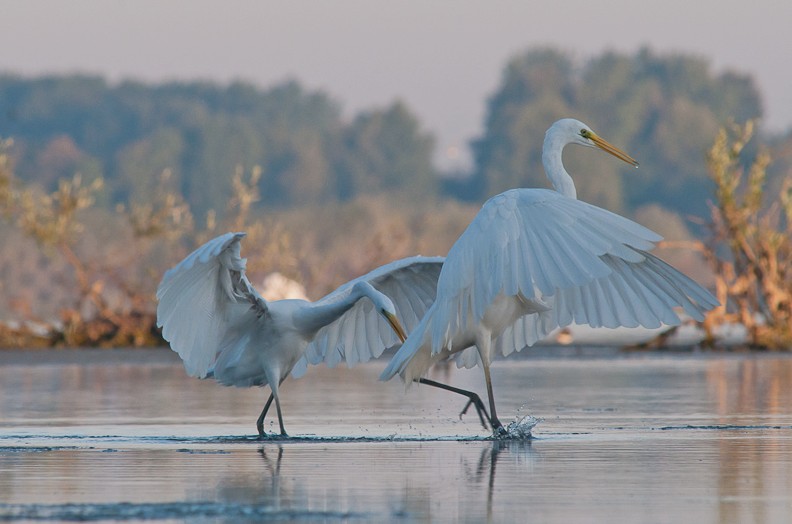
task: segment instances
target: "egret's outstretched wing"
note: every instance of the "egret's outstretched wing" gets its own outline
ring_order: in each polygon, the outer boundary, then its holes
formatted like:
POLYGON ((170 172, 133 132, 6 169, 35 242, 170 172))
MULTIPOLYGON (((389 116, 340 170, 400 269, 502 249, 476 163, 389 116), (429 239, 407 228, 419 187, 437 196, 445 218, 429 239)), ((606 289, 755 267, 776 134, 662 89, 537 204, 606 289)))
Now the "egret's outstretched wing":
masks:
POLYGON ((528 300, 553 295, 556 290, 580 286, 611 273, 612 269, 602 258, 605 254, 629 262, 643 261, 642 250, 650 250, 662 237, 637 223, 587 203, 565 197, 554 191, 538 189, 516 189, 497 195, 485 203, 481 210, 451 249, 438 283, 438 307, 432 325, 432 351, 436 352, 449 342, 447 334, 465 331, 469 311, 474 324, 480 322, 486 309, 500 293, 507 295, 523 294, 528 300))
POLYGON ((608 275, 595 279, 583 286, 558 290, 554 296, 542 299, 551 309, 545 312, 524 316, 504 331, 495 344, 495 353, 504 356, 527 347, 544 338, 557 328, 575 324, 609 328, 632 327, 658 328, 662 325, 677 325, 681 322, 675 310, 680 307, 694 320, 703 321, 705 312, 717 306, 719 302, 712 294, 691 279, 650 253, 641 251, 644 260, 634 263, 609 255, 604 255, 601 260, 612 269, 608 275))
POLYGON ((157 291, 157 325, 162 328, 163 336, 180 356, 189 375, 203 378, 211 370, 229 326, 242 312, 249 311, 251 305, 262 311, 266 309, 266 304, 251 286, 244 274, 246 262, 240 255, 240 241, 246 233, 226 233, 207 242, 165 273, 157 291))
POLYGON ((638 263, 630 263, 616 257, 604 256, 604 261, 613 269, 610 274, 595 280, 583 287, 559 290, 553 305, 559 325, 586 324, 592 327, 637 327, 656 328, 662 325, 677 325, 680 321, 674 308, 681 308, 696 321, 703 321, 705 312, 717 306, 718 300, 694 281, 650 253, 640 252, 645 259, 638 263))
MULTIPOLYGON (((344 360, 350 367, 378 356, 388 347, 399 341, 388 322, 374 310, 374 306, 370 300, 362 299, 337 320, 321 329, 306 351, 306 361, 315 364, 323 361, 331 367, 344 360)), ((355 284, 361 281, 368 282, 378 291, 390 298, 394 305, 400 321, 408 333, 416 326, 434 300, 437 286, 437 280, 444 261, 443 257, 425 257, 417 256, 399 260, 383 266, 347 283, 320 300, 317 305, 330 301, 334 301, 350 291, 355 284)), ((303 371, 304 364, 298 364, 294 370, 303 371)))

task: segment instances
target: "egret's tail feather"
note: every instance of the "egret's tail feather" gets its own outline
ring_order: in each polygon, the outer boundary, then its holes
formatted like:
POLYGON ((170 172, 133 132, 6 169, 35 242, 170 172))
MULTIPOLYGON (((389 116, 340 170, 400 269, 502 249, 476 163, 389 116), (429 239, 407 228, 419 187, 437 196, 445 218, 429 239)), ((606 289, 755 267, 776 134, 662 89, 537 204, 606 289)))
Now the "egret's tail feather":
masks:
POLYGON ((388 364, 379 377, 379 380, 383 381, 387 381, 394 377, 397 374, 401 374, 404 368, 412 357, 414 352, 404 350, 406 345, 402 345, 399 349, 393 356, 388 364))

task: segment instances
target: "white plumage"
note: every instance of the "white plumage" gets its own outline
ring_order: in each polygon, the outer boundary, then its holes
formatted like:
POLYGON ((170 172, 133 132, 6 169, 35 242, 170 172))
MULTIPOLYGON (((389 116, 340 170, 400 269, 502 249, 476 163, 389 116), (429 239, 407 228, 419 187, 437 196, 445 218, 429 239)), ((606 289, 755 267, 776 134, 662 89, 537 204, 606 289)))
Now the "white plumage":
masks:
POLYGON ((259 433, 263 436, 263 419, 272 400, 276 402, 281 433, 285 435, 277 387, 290 374, 300 376, 310 364, 324 362, 331 367, 343 361, 350 366, 380 355, 384 349, 404 339, 404 328, 413 329, 434 299, 436 283, 443 261, 441 257, 413 257, 393 262, 349 282, 316 302, 294 299, 266 302, 254 288, 245 275, 246 261, 240 254, 240 242, 245 233, 226 233, 201 246, 165 274, 158 288, 157 321, 165 338, 180 356, 189 375, 201 378, 211 377, 225 385, 244 387, 269 385, 272 393, 257 422, 259 433))
POLYGON ((600 327, 678 325, 679 321, 675 308, 681 307, 692 319, 703 320, 703 313, 719 304, 708 291, 649 252, 662 237, 629 219, 576 199, 575 185, 561 162, 562 150, 568 143, 600 148, 637 167, 636 161, 595 134, 588 126, 574 119, 562 119, 548 129, 543 148, 543 165, 555 191, 542 189, 511 189, 488 200, 448 253, 438 281, 436 301, 380 376, 384 381, 399 373, 408 384, 422 377, 434 363, 444 358, 456 357, 458 366, 482 365, 489 394, 491 422, 494 430, 503 430, 495 412, 489 366, 495 355, 505 356, 535 343, 556 328, 576 323, 600 327))

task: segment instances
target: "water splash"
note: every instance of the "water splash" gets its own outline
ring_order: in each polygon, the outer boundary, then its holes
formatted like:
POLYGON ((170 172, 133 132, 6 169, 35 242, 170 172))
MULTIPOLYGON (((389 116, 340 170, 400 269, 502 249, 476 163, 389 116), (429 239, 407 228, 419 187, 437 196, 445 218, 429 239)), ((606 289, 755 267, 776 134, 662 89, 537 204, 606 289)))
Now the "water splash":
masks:
POLYGON ((532 438, 532 430, 542 420, 531 415, 526 415, 521 417, 517 417, 505 427, 505 433, 497 438, 503 440, 528 440, 532 438))

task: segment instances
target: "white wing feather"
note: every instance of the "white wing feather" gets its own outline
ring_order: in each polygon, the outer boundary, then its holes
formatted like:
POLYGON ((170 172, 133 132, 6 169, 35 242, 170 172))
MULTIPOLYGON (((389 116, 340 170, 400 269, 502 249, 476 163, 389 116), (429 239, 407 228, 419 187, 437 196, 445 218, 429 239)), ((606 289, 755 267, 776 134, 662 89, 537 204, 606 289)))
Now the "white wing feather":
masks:
POLYGON ((644 258, 643 262, 631 263, 606 254, 602 259, 613 270, 610 274, 591 281, 584 286, 559 290, 555 295, 543 299, 551 309, 545 312, 524 316, 504 331, 494 344, 495 353, 504 356, 530 346, 549 335, 554 329, 575 324, 609 328, 634 327, 656 328, 662 325, 677 325, 681 322, 675 310, 680 307, 692 318, 699 321, 703 320, 705 312, 718 305, 717 299, 691 279, 650 253, 639 252, 644 258))
POLYGON ((189 375, 202 378, 210 372, 221 349, 224 337, 239 305, 250 301, 251 296, 259 298, 244 275, 246 260, 240 257, 240 242, 245 233, 227 233, 209 241, 197 249, 164 275, 157 291, 157 325, 162 328, 163 336, 180 356, 189 375))

